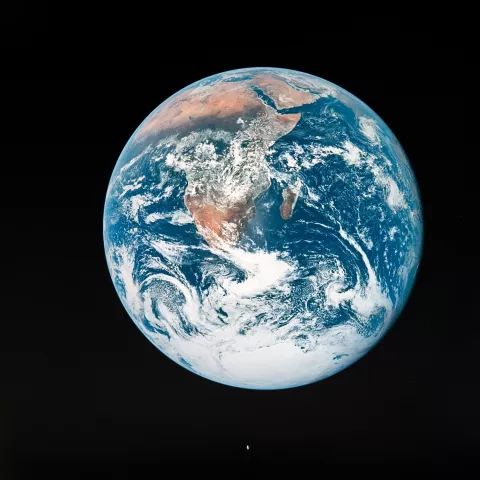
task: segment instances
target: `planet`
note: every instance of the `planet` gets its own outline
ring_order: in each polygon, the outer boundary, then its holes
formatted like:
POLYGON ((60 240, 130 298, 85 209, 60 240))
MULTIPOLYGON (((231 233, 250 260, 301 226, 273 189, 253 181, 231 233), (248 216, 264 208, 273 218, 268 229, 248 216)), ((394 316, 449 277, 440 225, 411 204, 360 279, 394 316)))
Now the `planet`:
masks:
POLYGON ((141 124, 127 142, 115 166, 107 189, 103 221, 104 246, 108 268, 116 290, 131 319, 157 349, 187 370, 221 384, 250 389, 268 390, 298 387, 328 378, 356 362, 381 340, 401 313, 414 283, 421 256, 423 241, 422 207, 416 179, 404 150, 388 126, 363 102, 339 86, 310 74, 278 68, 246 68, 213 75, 184 88, 163 102, 141 124))

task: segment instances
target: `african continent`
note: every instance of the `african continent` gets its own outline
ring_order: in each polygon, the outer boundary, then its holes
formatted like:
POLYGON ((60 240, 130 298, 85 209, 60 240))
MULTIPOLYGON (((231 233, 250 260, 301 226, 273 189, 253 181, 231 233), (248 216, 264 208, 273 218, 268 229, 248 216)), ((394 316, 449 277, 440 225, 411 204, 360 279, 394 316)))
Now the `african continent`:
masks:
POLYGON ((411 291, 421 256, 423 233, 422 211, 417 184, 407 156, 391 130, 368 106, 339 86, 306 73, 275 68, 249 68, 216 74, 186 87, 157 107, 134 132, 118 158, 107 191, 104 212, 104 243, 108 267, 117 293, 132 320, 148 339, 169 358, 194 373, 223 384, 250 389, 284 389, 320 381, 348 367, 368 352, 386 333, 399 316, 411 291))

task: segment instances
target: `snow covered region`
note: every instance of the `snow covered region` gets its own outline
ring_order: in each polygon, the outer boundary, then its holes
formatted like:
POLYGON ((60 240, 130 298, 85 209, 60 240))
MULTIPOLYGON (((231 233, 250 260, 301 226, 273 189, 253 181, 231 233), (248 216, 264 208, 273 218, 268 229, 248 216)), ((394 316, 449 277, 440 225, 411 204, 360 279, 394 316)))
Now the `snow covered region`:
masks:
POLYGON ((209 77, 174 95, 149 116, 128 142, 117 163, 108 188, 104 216, 104 244, 111 279, 126 310, 143 334, 163 353, 183 367, 210 380, 242 388, 263 389, 290 388, 322 380, 355 363, 379 341, 397 319, 410 293, 420 259, 423 230, 420 201, 415 179, 406 156, 392 132, 366 105, 338 86, 304 73, 278 69, 245 69, 209 77))

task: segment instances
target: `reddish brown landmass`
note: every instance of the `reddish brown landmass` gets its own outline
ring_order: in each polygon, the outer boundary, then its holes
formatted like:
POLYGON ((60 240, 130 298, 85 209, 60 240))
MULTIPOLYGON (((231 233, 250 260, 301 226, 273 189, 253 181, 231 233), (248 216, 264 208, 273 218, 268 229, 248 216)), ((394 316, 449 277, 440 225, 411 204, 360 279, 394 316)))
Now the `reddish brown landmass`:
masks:
MULTIPOLYGON (((251 88, 251 82, 246 80, 237 82, 219 82, 214 85, 188 89, 173 97, 160 106, 154 114, 144 122, 135 134, 135 138, 139 140, 153 134, 183 133, 211 125, 219 126, 232 130, 238 130, 243 127, 236 122, 240 116, 245 122, 256 117, 268 108, 251 88)), ((313 102, 317 97, 312 93, 297 90, 281 80, 270 75, 262 74, 255 77, 253 83, 270 96, 278 108, 287 108, 313 102)), ((284 115, 276 114, 277 119, 282 123, 287 123, 296 116, 284 115)))
POLYGON ((294 206, 299 195, 291 190, 292 189, 286 188, 282 193, 283 201, 280 207, 280 211, 281 217, 285 220, 290 219, 292 215, 294 206))
POLYGON ((210 245, 218 244, 222 240, 231 243, 235 243, 239 240, 245 229, 250 219, 254 216, 255 210, 252 199, 250 199, 243 203, 222 209, 210 203, 206 203, 204 197, 186 195, 184 199, 185 204, 193 216, 196 225, 199 231, 210 245))
POLYGON ((323 82, 319 79, 314 77, 310 78, 307 77, 304 79, 296 75, 284 75, 280 72, 277 76, 281 79, 288 79, 288 83, 289 83, 300 89, 307 89, 312 92, 320 94, 324 93, 326 88, 331 89, 325 85, 322 85, 323 82))
POLYGON ((239 125, 235 123, 238 117, 247 118, 252 118, 262 111, 265 106, 255 93, 249 87, 247 82, 220 82, 212 86, 193 88, 180 93, 161 105, 152 117, 145 121, 136 134, 137 139, 153 134, 174 132, 191 131, 202 126, 207 126, 209 121, 213 124, 220 125, 224 122, 230 120, 233 126, 239 130, 239 125))
POLYGON ((253 82, 259 88, 274 101, 275 105, 278 109, 282 109, 301 106, 302 105, 312 103, 318 98, 316 95, 306 91, 298 90, 276 76, 267 74, 259 74, 254 77, 253 82))
POLYGON ((264 131, 263 135, 265 140, 273 142, 292 131, 300 119, 302 115, 300 113, 292 114, 286 114, 282 115, 276 113, 269 119, 267 127, 269 131, 264 131))

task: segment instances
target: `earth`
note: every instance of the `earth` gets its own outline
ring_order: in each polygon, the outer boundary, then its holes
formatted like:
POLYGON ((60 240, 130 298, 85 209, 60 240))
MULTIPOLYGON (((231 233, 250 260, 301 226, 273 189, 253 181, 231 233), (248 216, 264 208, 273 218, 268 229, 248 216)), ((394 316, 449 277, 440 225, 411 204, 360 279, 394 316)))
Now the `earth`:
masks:
POLYGON ((192 372, 222 384, 251 389, 280 389, 300 386, 324 379, 355 363, 381 339, 397 319, 411 291, 421 255, 423 232, 422 212, 417 183, 404 150, 390 129, 369 107, 341 87, 306 73, 274 68, 252 68, 226 72, 203 79, 179 91, 154 110, 135 131, 121 153, 109 183, 104 212, 104 244, 109 271, 123 305, 139 329, 166 356, 192 372))

